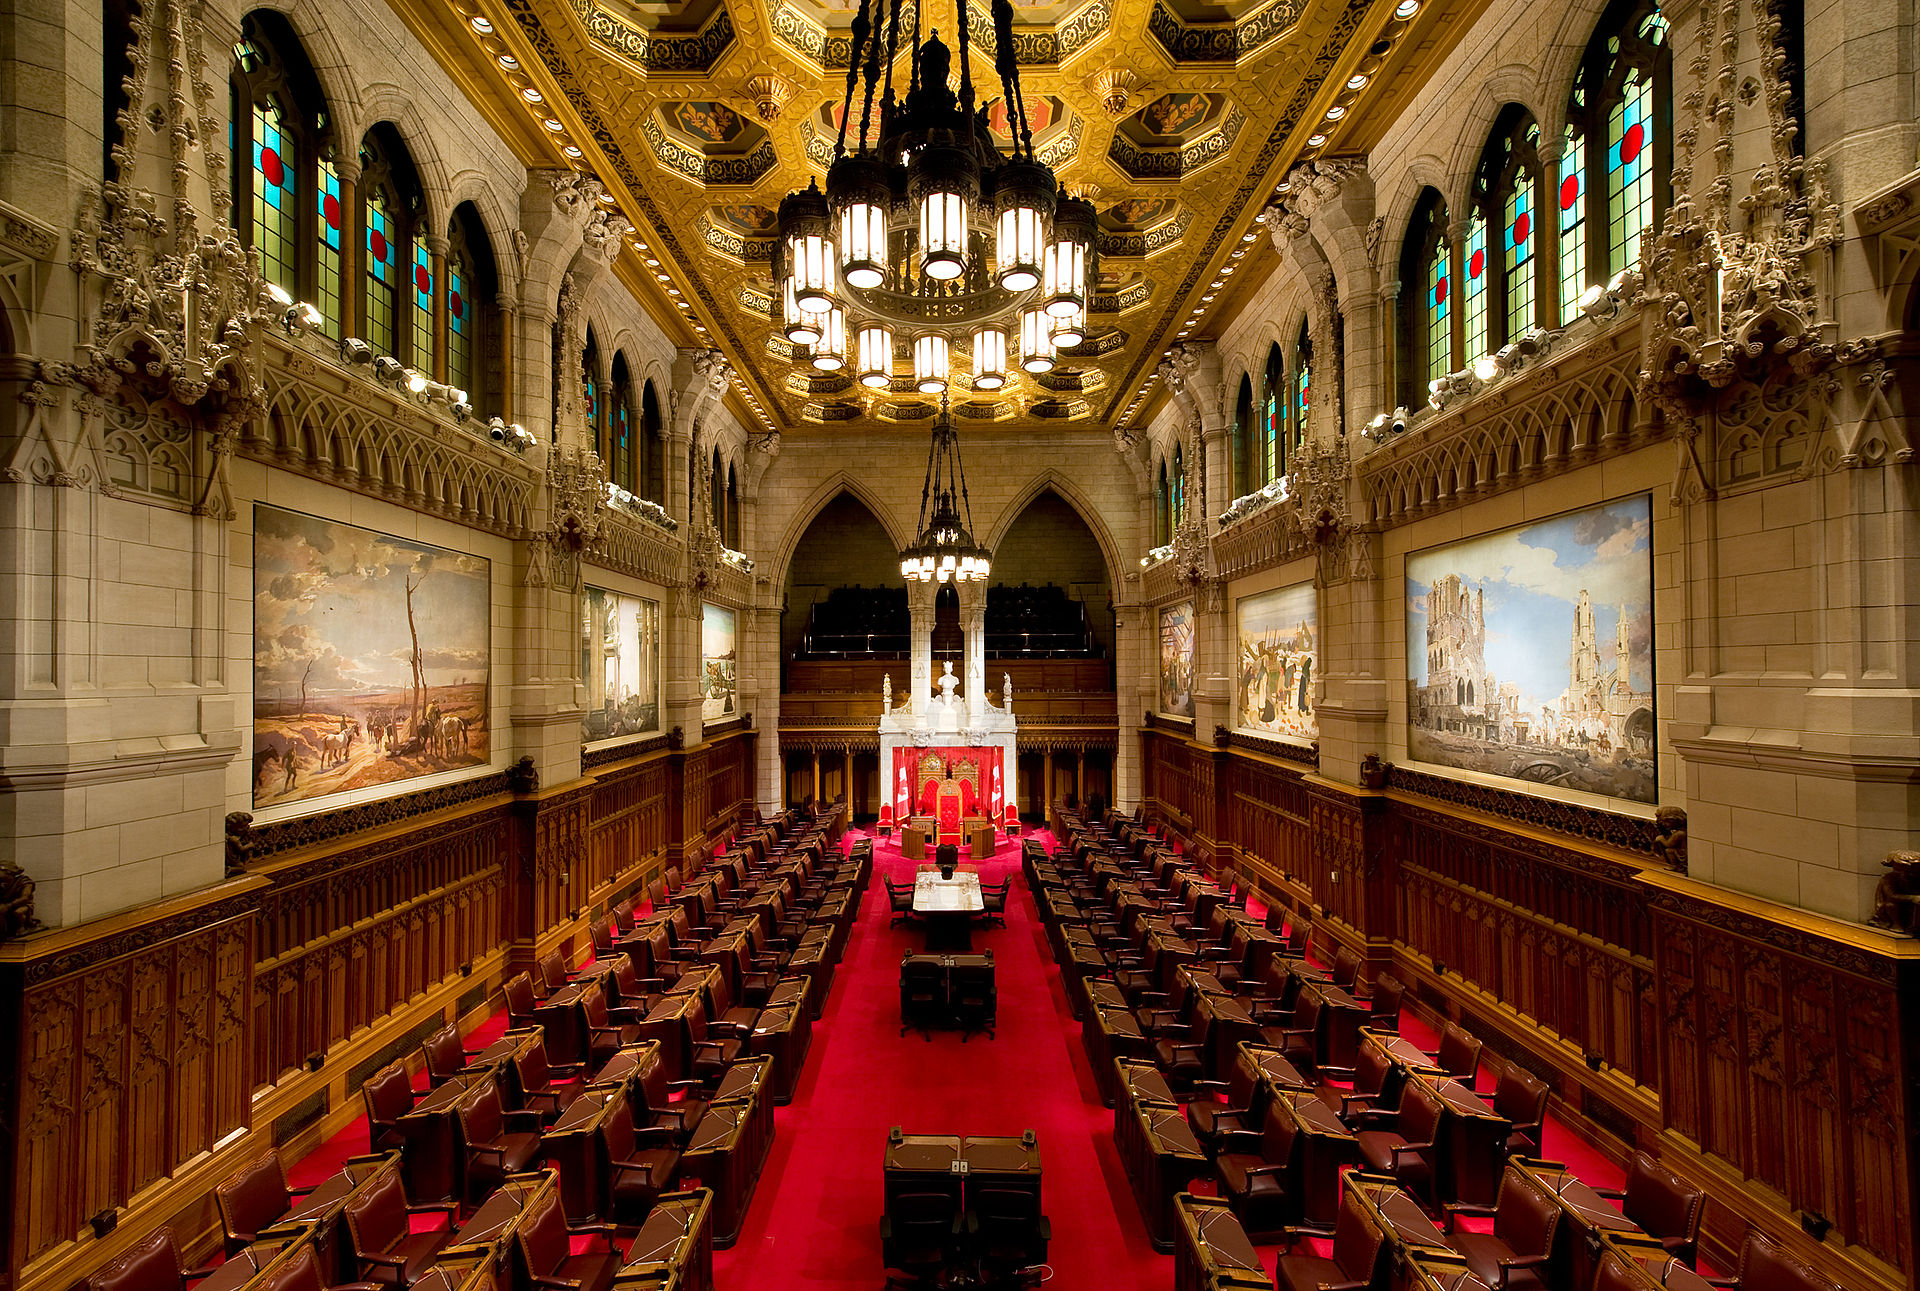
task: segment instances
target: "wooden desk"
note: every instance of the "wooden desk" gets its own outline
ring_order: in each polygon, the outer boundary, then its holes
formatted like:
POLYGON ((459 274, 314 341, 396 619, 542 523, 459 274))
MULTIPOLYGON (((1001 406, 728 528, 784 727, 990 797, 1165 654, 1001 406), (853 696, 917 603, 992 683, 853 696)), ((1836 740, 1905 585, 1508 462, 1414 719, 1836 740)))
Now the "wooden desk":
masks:
POLYGON ((1295 976, 1300 980, 1300 996, 1317 995, 1321 1005, 1316 1044, 1316 1064, 1352 1070, 1358 1051, 1359 1030, 1370 1017, 1370 1009, 1344 990, 1331 984, 1314 981, 1295 972, 1295 976))
POLYGON ((537 1024, 520 1030, 506 1032, 473 1057, 464 1070, 472 1074, 490 1074, 500 1082, 505 1107, 518 1109, 526 1107, 526 1096, 519 1076, 518 1061, 530 1053, 535 1046, 544 1042, 544 1028, 537 1024))
POLYGON ((1132 1114, 1125 1122, 1129 1132, 1119 1147, 1154 1249, 1165 1253, 1174 1250, 1178 1223, 1174 1210, 1174 1197, 1188 1189, 1194 1179, 1208 1175, 1212 1164, 1188 1125, 1184 1109, 1175 1103, 1140 1100, 1133 1103, 1132 1114))
POLYGON ((958 1204, 962 1192, 961 1137, 956 1135, 906 1135, 896 1127, 889 1135, 883 1155, 883 1214, 891 1214, 896 1200, 906 1194, 937 1192, 952 1196, 958 1204))
POLYGON ((1361 1162, 1357 1140, 1337 1116, 1323 1105, 1313 1091, 1277 1090, 1270 1104, 1271 1111, 1289 1119, 1293 1126, 1299 1170, 1296 1182, 1305 1220, 1313 1226, 1331 1229, 1336 1223, 1341 1192, 1340 1179, 1342 1171, 1361 1162))
POLYGON ((583 980, 571 983, 539 1004, 535 1011, 535 1019, 544 1031, 549 1054, 553 1061, 564 1064, 585 1064, 590 1058, 590 1048, 583 1003, 590 993, 604 993, 598 980, 583 980))
POLYGON ((662 1059, 662 1046, 658 1040, 642 1040, 621 1047, 588 1081, 588 1087, 626 1087, 630 1094, 638 1093, 640 1101, 653 1108, 657 1099, 663 1104, 668 1097, 667 1078, 662 1059))
POLYGON ((491 1259, 498 1266, 517 1231, 524 1213, 542 1196, 553 1193, 557 1187, 555 1172, 550 1169, 510 1177, 460 1226, 441 1257, 476 1256, 491 1259))
POLYGON ((1504 1144, 1513 1127, 1510 1121, 1455 1079, 1423 1077, 1447 1108, 1439 1147, 1437 1184, 1441 1200, 1478 1205, 1495 1205, 1507 1161, 1504 1144))
POLYGON ((1266 1087, 1269 1098, 1277 1097, 1281 1092, 1314 1092, 1317 1087, 1315 1082, 1304 1076, 1280 1051, 1270 1046, 1242 1043, 1239 1050, 1253 1063, 1258 1077, 1266 1087))
POLYGON ((667 995, 640 1021, 639 1028, 641 1039, 657 1042, 660 1058, 670 1080, 683 1080, 691 1077, 688 1029, 689 1014, 702 1005, 697 988, 693 993, 667 995))
POLYGON ((345 1210, 350 1201, 372 1183, 388 1175, 401 1175, 401 1153, 389 1153, 350 1158, 339 1172, 329 1177, 273 1224, 258 1233, 262 1242, 289 1242, 306 1236, 312 1243, 324 1279, 330 1279, 329 1285, 360 1280, 358 1264, 345 1228, 345 1210))
MULTIPOLYGON (((194 1291, 207 1287, 211 1291, 243 1291, 269 1269, 278 1265, 299 1248, 309 1246, 303 1237, 257 1241, 228 1258, 204 1279, 195 1284, 194 1291)), ((325 1265, 321 1268, 325 1277, 325 1265)))
POLYGON ((1030 1133, 1022 1136, 964 1136, 961 1146, 961 1159, 969 1187, 985 1184, 991 1187, 1029 1191, 1033 1194, 1038 1212, 1041 1189, 1042 1168, 1037 1139, 1030 1133))
POLYGON ((1530 1181, 1542 1192, 1553 1198, 1561 1212, 1549 1268, 1550 1280, 1563 1285, 1591 1287, 1604 1251, 1604 1239, 1611 1239, 1627 1248, 1627 1259, 1637 1254, 1666 1254, 1660 1244, 1592 1188, 1569 1171, 1540 1163, 1515 1160, 1509 1162, 1506 1169, 1530 1181))
POLYGON ((1204 1055, 1208 1077, 1218 1078, 1229 1070, 1242 1043, 1260 1040, 1260 1028, 1243 1003, 1232 996, 1201 991, 1195 993, 1193 1007, 1198 1017, 1206 1024, 1210 1039, 1208 1052, 1204 1055))
POLYGON ((657 1201, 626 1252, 626 1264, 615 1274, 612 1291, 713 1291, 712 1191, 703 1188, 690 1191, 665 1194, 657 1201))
POLYGON ((805 1003, 768 1004, 760 1010, 748 1041, 751 1054, 768 1056, 772 1061, 772 1077, 768 1091, 772 1102, 781 1105, 789 1104, 803 1068, 811 1037, 811 1017, 805 1003))
POLYGON ((1228 1203, 1220 1199, 1182 1193, 1174 1198, 1173 1205, 1177 1227, 1174 1291, 1271 1291, 1275 1284, 1267 1274, 1257 1252, 1228 1203))
POLYGON ((1124 1057, 1150 1060, 1151 1048, 1134 1015, 1128 1010, 1095 1007, 1081 1025, 1083 1045, 1095 1076, 1104 1107, 1115 1106, 1114 1059, 1124 1057))
POLYGON ((399 1122, 403 1143, 403 1170, 408 1198, 414 1202, 460 1200, 465 1196, 465 1161, 457 1120, 457 1106, 477 1084, 496 1080, 491 1072, 457 1074, 421 1099, 399 1122))
POLYGON ((630 1101, 625 1083, 585 1089, 542 1136, 548 1162, 558 1169, 560 1192, 564 1210, 570 1220, 597 1219, 607 1210, 600 1164, 604 1156, 602 1141, 605 1124, 618 1108, 630 1101))
POLYGON ((754 1121, 759 1097, 711 1103, 683 1150, 680 1163, 681 1173, 698 1178, 713 1194, 713 1245, 727 1249, 737 1240, 758 1179, 759 1169, 754 1148, 761 1135, 754 1121))

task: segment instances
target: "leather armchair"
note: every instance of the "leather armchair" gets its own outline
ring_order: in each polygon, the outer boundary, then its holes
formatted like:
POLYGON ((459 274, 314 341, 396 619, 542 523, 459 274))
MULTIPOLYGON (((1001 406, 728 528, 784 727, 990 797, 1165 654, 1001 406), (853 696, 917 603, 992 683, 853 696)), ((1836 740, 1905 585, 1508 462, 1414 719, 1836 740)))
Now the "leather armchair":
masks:
POLYGON ((380 1284, 368 1282, 349 1282, 328 1288, 311 1245, 302 1245, 293 1251, 284 1262, 262 1275, 252 1283, 251 1291, 382 1291, 380 1284))
POLYGON ((946 1014, 946 974, 941 962, 934 956, 909 954, 902 958, 900 982, 901 1036, 916 1028, 930 1044, 931 1028, 942 1023, 946 1014))
POLYGON ((1005 927, 1005 910, 1010 891, 1012 880, 1009 875, 997 888, 983 888, 984 918, 986 922, 1005 927))
POLYGON ((1242 1055, 1232 1064, 1225 1081, 1202 1080, 1192 1083, 1193 1099, 1186 1103, 1186 1117, 1195 1137, 1210 1153, 1218 1151, 1226 1135, 1242 1131, 1251 1131, 1262 1123, 1266 1108, 1266 1088, 1252 1063, 1242 1055))
POLYGON ((605 1156, 603 1164, 613 1216, 625 1222, 640 1223, 662 1193, 669 1189, 680 1162, 680 1152, 673 1142, 673 1130, 659 1124, 637 1126, 629 1099, 623 1095, 608 1112, 600 1140, 605 1156))
POLYGON ((361 1085, 361 1095, 368 1122, 370 1146, 375 1151, 390 1150, 401 1147, 403 1135, 398 1122, 413 1108, 415 1100, 411 1079, 403 1062, 394 1062, 375 1073, 361 1085))
POLYGON ((1205 1078, 1211 1026, 1206 1019, 1195 1016, 1195 1010, 1190 1008, 1181 1012, 1162 1010, 1150 1012, 1146 1028, 1151 1039, 1153 1059, 1177 1094, 1190 1091, 1195 1082, 1205 1078))
POLYGON ((464 1070, 473 1054, 464 1047, 461 1035, 456 1025, 450 1023, 428 1037, 422 1047, 425 1068, 431 1085, 436 1088, 464 1070))
POLYGON ((891 912, 890 928, 905 922, 911 922, 915 917, 913 906, 913 891, 911 887, 903 888, 897 887, 891 878, 887 876, 884 880, 888 893, 891 912))
POLYGON ((172 1228, 163 1225, 118 1258, 105 1266, 89 1278, 86 1284, 88 1291, 184 1291, 188 1281, 207 1277, 218 1265, 187 1269, 181 1264, 172 1228))
POLYGON ((513 1079, 516 1084, 520 1107, 537 1113, 544 1124, 557 1119, 578 1093, 583 1067, 578 1064, 555 1064, 550 1062, 543 1039, 538 1039, 514 1056, 513 1079))
POLYGON ((884 1267, 910 1274, 934 1274, 954 1259, 965 1224, 957 1185, 953 1191, 906 1192, 892 1197, 880 1222, 884 1267))
POLYGON ((525 1286, 537 1291, 606 1291, 622 1261, 614 1242, 615 1232, 611 1224, 568 1225, 557 1192, 549 1190, 535 1197, 529 1204, 516 1231, 515 1242, 525 1286), (598 1235, 604 1239, 605 1250, 574 1253, 571 1238, 581 1235, 598 1235))
MULTIPOLYGON (((1563 1214, 1556 1200, 1525 1175, 1510 1168, 1503 1175, 1493 1215, 1492 1233, 1456 1232, 1448 1238, 1455 1251, 1464 1258, 1473 1274, 1494 1291, 1548 1291, 1547 1268, 1552 1252, 1555 1232, 1563 1214)), ((1484 1208, 1448 1207, 1448 1220, 1460 1213, 1484 1213, 1484 1208)))
POLYGON ((1247 1129, 1223 1134, 1215 1167, 1221 1191, 1250 1237, 1256 1242, 1275 1241, 1302 1208, 1298 1197, 1299 1173, 1294 1162, 1296 1141, 1293 1122, 1276 1108, 1268 1107, 1259 1133, 1247 1129))
POLYGON ((452 1236, 452 1218, 457 1205, 451 1201, 409 1206, 398 1171, 383 1171, 369 1186, 358 1191, 344 1208, 345 1222, 360 1275, 368 1281, 406 1289, 423 1277, 452 1236), (414 1231, 410 1222, 415 1215, 437 1213, 446 1216, 446 1225, 438 1230, 414 1231))
POLYGON ((1493 1110, 1513 1124, 1504 1145, 1509 1155, 1537 1156, 1540 1150, 1544 1119, 1550 1095, 1549 1086, 1517 1065, 1509 1063, 1501 1071, 1492 1100, 1493 1110))
POLYGON ((269 1149, 215 1188, 215 1197, 225 1236, 225 1250, 228 1258, 258 1240, 260 1233, 286 1215, 296 1199, 310 1192, 311 1188, 293 1189, 288 1186, 283 1163, 276 1149, 269 1149))
POLYGON ((1318 993, 1303 993, 1292 1010, 1290 1024, 1283 1026, 1261 1026, 1262 1042, 1280 1050, 1285 1058, 1304 1073, 1311 1073, 1317 1065, 1323 1009, 1318 993))
POLYGON ((1394 1065, 1383 1046, 1363 1044, 1358 1052, 1355 1066, 1350 1072, 1324 1067, 1320 1073, 1322 1079, 1316 1090, 1318 1099, 1351 1126, 1368 1124, 1370 1113, 1389 1115, 1397 1113, 1397 1101, 1403 1091, 1390 1087, 1390 1082, 1398 1084, 1394 1065), (1344 1089, 1326 1082, 1328 1077, 1350 1079, 1351 1089, 1344 1089))
POLYGON ((1437 1056, 1436 1063, 1447 1075, 1459 1081, 1470 1090, 1474 1088, 1482 1051, 1482 1042, 1474 1037, 1457 1023, 1449 1022, 1442 1034, 1437 1056))
POLYGON ((1705 1190, 1691 1187, 1644 1152, 1637 1152, 1631 1157, 1624 1189, 1595 1189, 1602 1195, 1621 1201, 1624 1215, 1662 1243, 1668 1253, 1692 1266, 1696 1263, 1698 1239, 1704 1212, 1705 1190))
MULTIPOLYGON (((1432 1088, 1421 1081, 1414 1081, 1404 1090, 1398 1110, 1391 1114, 1393 1129, 1363 1129, 1356 1136, 1360 1153, 1370 1171, 1393 1176, 1401 1185, 1430 1198, 1434 1195, 1439 1138, 1446 1106, 1432 1088)), ((1375 1114, 1368 1121, 1385 1120, 1387 1114, 1375 1114)))
POLYGON ((634 914, 634 903, 630 897, 615 903, 610 909, 610 915, 617 935, 624 935, 632 930, 635 921, 634 914))
POLYGON ((1336 1222, 1330 1257, 1293 1253, 1291 1247, 1302 1234, 1301 1230, 1289 1230, 1283 1236, 1290 1248, 1280 1256, 1276 1268, 1277 1291, 1384 1291, 1389 1280, 1390 1250, 1384 1235, 1365 1211, 1356 1191, 1350 1188, 1345 1192, 1336 1222))
POLYGON ((508 1030, 518 1030, 537 1025, 537 1000, 532 979, 528 974, 523 972, 507 980, 502 987, 508 1019, 508 1030))
POLYGON ((616 931, 613 918, 609 915, 592 921, 589 930, 595 961, 602 960, 611 956, 615 949, 616 931))
POLYGON ((968 1187, 968 1206, 965 1217, 965 1230, 974 1255, 988 1271, 1001 1274, 1046 1263, 1051 1236, 1049 1220, 1040 1213, 1040 1194, 1032 1189, 992 1187, 974 1184, 968 1187))
POLYGON ((723 1077, 728 1066, 746 1054, 746 1040, 708 1023, 705 999, 696 997, 686 1013, 689 1065, 694 1079, 710 1087, 723 1077))
POLYGON ((1743 1245, 1736 1276, 1731 1278, 1705 1278, 1709 1286, 1731 1288, 1737 1291, 1841 1291, 1838 1287, 1811 1268, 1790 1255, 1761 1233, 1750 1230, 1743 1245))
POLYGON ((544 1147, 540 1136, 541 1116, 536 1110, 507 1111, 503 1108, 497 1082, 489 1080, 477 1083, 456 1108, 466 1167, 468 1198, 477 1201, 494 1191, 509 1175, 523 1172, 544 1162, 544 1147))
POLYGON ((1373 1031, 1398 1034, 1399 1019, 1406 988, 1398 978, 1388 973, 1382 973, 1375 978, 1372 994, 1367 999, 1370 1014, 1368 1025, 1373 1031))
POLYGON ((623 1046, 640 1038, 639 1018, 643 1016, 624 1006, 615 1011, 608 1005, 603 990, 589 988, 582 995, 579 1008, 587 1031, 590 1068, 596 1069, 607 1061, 623 1046))
POLYGON ((570 972, 564 956, 560 950, 556 949, 540 957, 536 964, 538 979, 536 983, 537 993, 543 996, 549 996, 562 990, 569 984, 570 972))
MULTIPOLYGON (((997 992, 994 965, 990 962, 958 963, 951 969, 949 979, 949 1006, 954 1019, 963 1028, 963 1043, 974 1031, 983 1031, 993 1039, 997 1018, 997 992)), ((986 952, 990 961, 991 952, 986 952)))

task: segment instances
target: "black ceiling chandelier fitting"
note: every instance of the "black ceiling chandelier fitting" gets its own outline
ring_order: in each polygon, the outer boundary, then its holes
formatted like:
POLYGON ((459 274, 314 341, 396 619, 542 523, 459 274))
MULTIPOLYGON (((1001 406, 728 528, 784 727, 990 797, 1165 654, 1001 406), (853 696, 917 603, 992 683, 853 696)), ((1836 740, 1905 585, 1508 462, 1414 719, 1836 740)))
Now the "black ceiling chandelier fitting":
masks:
POLYGON ((971 531, 972 520, 955 427, 951 419, 947 401, 943 396, 941 409, 932 431, 916 540, 901 553, 901 574, 910 582, 987 582, 992 558, 987 548, 976 541, 971 531))
POLYGON ((1084 342, 1097 227, 1094 207, 1084 199, 1061 196, 1055 173, 1036 158, 1014 51, 1011 0, 992 0, 996 70, 1003 93, 1013 150, 1002 155, 988 127, 990 103, 975 104, 966 0, 956 0, 959 56, 957 91, 952 82, 952 52, 934 30, 922 44, 917 5, 910 34, 911 81, 903 100, 894 98, 893 68, 900 45, 902 0, 863 0, 856 15, 838 135, 824 193, 814 182, 781 200, 775 270, 781 329, 800 360, 828 373, 848 369, 867 389, 942 394, 960 387, 952 361, 956 352, 971 355, 970 391, 991 393, 1007 386, 1010 362, 1035 375, 1052 369, 1057 351, 1084 342), (893 368, 898 338, 912 356, 912 375, 903 382, 893 368))

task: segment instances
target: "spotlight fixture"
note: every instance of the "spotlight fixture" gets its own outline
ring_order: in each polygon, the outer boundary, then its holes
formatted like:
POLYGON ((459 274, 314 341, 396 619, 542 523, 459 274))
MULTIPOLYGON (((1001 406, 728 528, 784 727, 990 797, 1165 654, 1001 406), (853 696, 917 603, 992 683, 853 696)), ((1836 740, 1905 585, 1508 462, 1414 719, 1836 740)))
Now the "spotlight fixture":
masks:
POLYGON ((407 369, 398 359, 388 355, 381 355, 372 359, 373 374, 379 379, 390 384, 397 384, 406 378, 407 369))
POLYGON ((364 365, 372 362, 374 355, 372 348, 366 341, 356 337, 346 337, 340 343, 340 353, 343 360, 354 365, 364 365))

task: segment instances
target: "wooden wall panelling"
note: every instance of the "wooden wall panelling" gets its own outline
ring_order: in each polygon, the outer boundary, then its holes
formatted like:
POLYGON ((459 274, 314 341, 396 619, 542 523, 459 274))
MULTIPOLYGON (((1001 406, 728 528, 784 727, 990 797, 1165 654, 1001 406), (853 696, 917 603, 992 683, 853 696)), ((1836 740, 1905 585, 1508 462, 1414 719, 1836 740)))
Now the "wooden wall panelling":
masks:
POLYGON ((603 902, 628 889, 651 881, 662 869, 668 835, 669 769, 665 753, 653 753, 639 760, 595 770, 586 878, 588 898, 603 902))
POLYGON ((13 1056, 0 1074, 0 1287, 13 1287, 25 1269, 91 1239, 85 1228, 91 1216, 115 1209, 248 1123, 246 1018, 255 953, 254 879, 243 879, 77 929, 54 930, 0 946, 0 1029, 13 1056))

